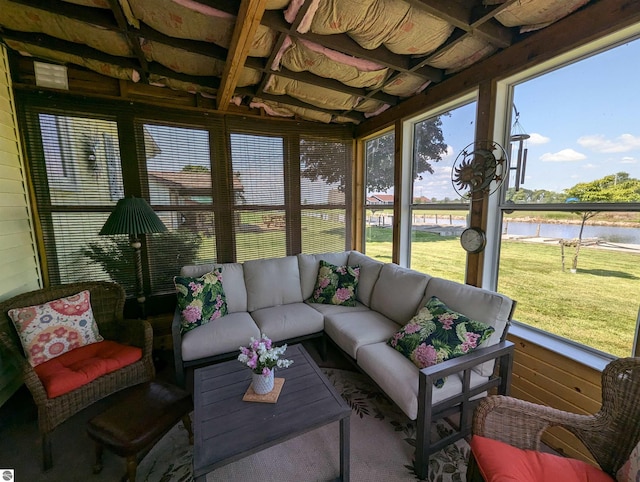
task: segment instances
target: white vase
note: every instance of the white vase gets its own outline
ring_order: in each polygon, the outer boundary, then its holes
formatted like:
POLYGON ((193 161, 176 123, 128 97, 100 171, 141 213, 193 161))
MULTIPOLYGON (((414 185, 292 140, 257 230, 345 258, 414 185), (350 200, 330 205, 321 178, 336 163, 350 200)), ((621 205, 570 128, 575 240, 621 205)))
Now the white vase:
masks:
POLYGON ((252 384, 254 392, 259 395, 266 394, 272 391, 274 387, 274 369, 271 369, 269 375, 264 375, 260 374, 252 373, 252 384))

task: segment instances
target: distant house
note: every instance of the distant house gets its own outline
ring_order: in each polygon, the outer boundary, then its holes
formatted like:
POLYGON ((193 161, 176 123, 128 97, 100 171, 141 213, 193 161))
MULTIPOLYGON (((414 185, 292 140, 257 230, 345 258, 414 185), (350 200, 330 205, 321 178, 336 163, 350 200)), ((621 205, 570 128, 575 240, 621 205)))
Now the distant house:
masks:
MULTIPOLYGON (((212 186, 211 172, 185 172, 163 171, 149 171, 149 185, 153 204, 195 206, 208 205, 212 206, 215 196, 212 186)), ((188 227, 193 230, 213 234, 213 216, 212 209, 208 210, 188 211, 180 212, 178 218, 170 220, 163 218, 164 223, 174 226, 188 227)), ((233 175, 233 192, 235 205, 244 203, 244 187, 238 175, 233 175)))
POLYGON ((394 201, 394 194, 373 194, 366 198, 368 204, 375 204, 392 205, 394 201))

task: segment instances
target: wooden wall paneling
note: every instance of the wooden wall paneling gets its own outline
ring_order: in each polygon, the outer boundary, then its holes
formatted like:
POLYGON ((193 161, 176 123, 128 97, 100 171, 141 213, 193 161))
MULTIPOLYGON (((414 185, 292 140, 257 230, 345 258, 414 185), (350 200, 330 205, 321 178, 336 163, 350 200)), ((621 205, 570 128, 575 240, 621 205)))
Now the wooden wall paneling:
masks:
MULTIPOLYGON (((516 346, 511 395, 521 399, 575 413, 591 414, 599 410, 601 402, 601 373, 583 364, 516 336, 509 335, 509 339, 514 342, 516 346)), ((556 427, 545 432, 542 438, 543 442, 553 449, 567 456, 594 463, 593 459, 584 445, 572 434, 564 429, 556 427)))

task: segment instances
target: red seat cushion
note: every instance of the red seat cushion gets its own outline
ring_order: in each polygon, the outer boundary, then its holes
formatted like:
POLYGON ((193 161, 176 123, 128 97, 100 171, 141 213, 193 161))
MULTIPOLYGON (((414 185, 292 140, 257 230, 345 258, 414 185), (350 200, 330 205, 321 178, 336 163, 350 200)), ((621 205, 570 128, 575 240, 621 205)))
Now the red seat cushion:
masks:
POLYGON ((84 385, 101 376, 107 374, 138 361, 142 358, 142 350, 138 347, 126 345, 107 340, 76 348, 33 368, 42 382, 49 398, 54 398, 69 392, 84 385))
POLYGON ((616 482, 613 478, 598 468, 582 461, 541 452, 519 449, 505 443, 476 435, 471 440, 471 449, 485 482, 542 482, 551 481, 574 482, 616 482))

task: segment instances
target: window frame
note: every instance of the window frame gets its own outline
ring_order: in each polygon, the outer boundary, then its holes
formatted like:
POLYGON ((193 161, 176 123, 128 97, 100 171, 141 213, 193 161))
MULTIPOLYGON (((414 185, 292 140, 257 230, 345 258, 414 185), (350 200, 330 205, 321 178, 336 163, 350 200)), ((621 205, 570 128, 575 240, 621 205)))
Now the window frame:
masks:
MULTIPOLYGON (((519 84, 551 72, 634 40, 640 39, 640 23, 604 37, 524 70, 514 75, 497 81, 494 124, 494 130, 502 145, 509 145, 510 129, 512 124, 514 87, 519 84)), ((640 211, 640 205, 629 203, 573 203, 569 205, 559 204, 508 204, 504 202, 506 187, 506 182, 494 195, 490 196, 488 208, 491 214, 488 219, 487 232, 487 245, 485 251, 482 286, 492 290, 497 290, 500 261, 501 235, 505 211, 562 211, 571 212, 588 210, 601 212, 630 211, 640 211)), ((609 362, 617 357, 594 348, 517 321, 517 310, 509 333, 532 342, 597 370, 602 370, 609 362)))

